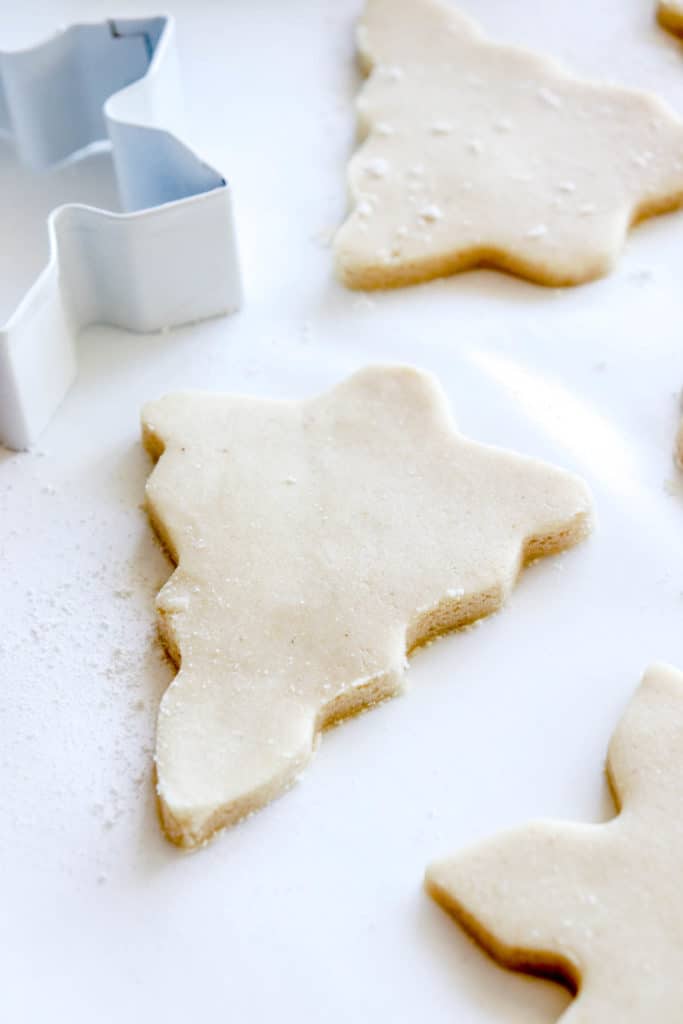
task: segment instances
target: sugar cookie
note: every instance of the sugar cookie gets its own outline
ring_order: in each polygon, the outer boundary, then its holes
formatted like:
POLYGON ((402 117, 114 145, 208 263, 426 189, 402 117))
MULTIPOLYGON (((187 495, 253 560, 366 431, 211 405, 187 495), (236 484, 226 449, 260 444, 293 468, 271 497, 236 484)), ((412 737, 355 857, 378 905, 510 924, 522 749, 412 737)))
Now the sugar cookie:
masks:
POLYGON ((525 561, 572 546, 588 532, 591 500, 583 483, 569 474, 533 460, 471 442, 455 432, 442 391, 430 376, 402 366, 365 368, 321 397, 303 401, 273 401, 203 393, 172 395, 145 406, 142 425, 147 448, 160 459, 147 486, 149 516, 178 567, 157 598, 161 632, 180 671, 160 703, 156 757, 159 802, 164 826, 171 840, 190 848, 273 798, 291 784, 309 760, 319 731, 328 723, 395 694, 400 689, 407 652, 426 639, 489 614, 501 606, 525 561))
POLYGON ((561 1020, 625 1024, 679 1024, 683 1003, 680 965, 683 959, 683 899, 680 876, 683 853, 683 827, 680 810, 683 781, 683 674, 660 664, 649 669, 610 742, 607 771, 619 815, 607 823, 595 825, 537 822, 495 838, 429 869, 426 883, 431 894, 501 963, 516 970, 562 978, 579 995, 561 1020))
POLYGON ((666 29, 676 35, 683 36, 683 2, 680 0, 660 0, 657 7, 657 18, 660 24, 666 29))
POLYGON ((481 265, 492 265, 546 285, 575 285, 606 274, 616 261, 631 223, 683 204, 683 123, 659 99, 637 91, 581 81, 554 62, 515 47, 490 43, 472 21, 441 0, 368 0, 358 31, 359 58, 368 77, 358 101, 361 145, 350 161, 349 180, 352 210, 335 237, 338 274, 348 287, 368 289, 411 284, 481 265))

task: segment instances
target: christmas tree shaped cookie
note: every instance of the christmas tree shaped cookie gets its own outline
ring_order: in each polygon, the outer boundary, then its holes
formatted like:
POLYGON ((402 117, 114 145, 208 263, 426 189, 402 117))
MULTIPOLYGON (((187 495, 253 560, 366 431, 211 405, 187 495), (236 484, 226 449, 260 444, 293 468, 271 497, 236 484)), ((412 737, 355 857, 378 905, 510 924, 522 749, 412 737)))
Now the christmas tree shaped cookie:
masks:
POLYGON ((584 82, 551 61, 514 47, 490 43, 473 23, 444 0, 369 0, 357 34, 361 63, 368 77, 358 101, 361 145, 350 161, 349 180, 352 210, 334 240, 339 277, 350 287, 367 289, 415 283, 480 265, 496 266, 547 285, 575 285, 608 273, 620 253, 628 228, 639 219, 680 206, 683 201, 683 123, 659 99, 633 90, 584 82))
POLYGON ((146 489, 150 516, 178 567, 157 598, 162 634, 180 671, 160 703, 156 758, 160 812, 169 838, 184 846, 196 846, 217 830, 264 804, 290 785, 310 759, 319 731, 328 723, 395 694, 400 689, 407 653, 423 640, 491 613, 503 603, 525 561, 569 547, 587 534, 591 501, 581 480, 542 463, 468 441, 454 429, 443 393, 431 376, 404 367, 366 368, 323 396, 304 401, 273 401, 198 393, 170 396, 146 405, 143 414, 144 443, 159 460, 146 489))
POLYGON ((579 995, 561 1021, 574 1024, 679 1024, 683 1014, 683 889, 680 882, 683 859, 683 823, 680 812, 683 789, 683 674, 664 665, 649 669, 610 743, 607 772, 620 814, 607 824, 591 825, 539 822, 503 835, 428 870, 427 889, 501 963, 515 970, 561 978, 579 995))
POLYGON ((660 0, 657 9, 657 18, 661 25, 666 29, 676 35, 683 36, 683 2, 680 0, 660 0))

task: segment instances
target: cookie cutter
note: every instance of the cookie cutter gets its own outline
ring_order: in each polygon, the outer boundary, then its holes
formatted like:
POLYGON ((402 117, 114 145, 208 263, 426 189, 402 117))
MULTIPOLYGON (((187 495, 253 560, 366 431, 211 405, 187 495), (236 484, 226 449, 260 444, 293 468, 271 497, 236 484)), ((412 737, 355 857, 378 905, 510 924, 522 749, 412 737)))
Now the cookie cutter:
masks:
POLYGON ((31 49, 0 53, 0 134, 12 138, 20 160, 38 170, 75 157, 88 147, 110 143, 123 213, 113 212, 81 204, 60 205, 48 215, 49 261, 0 331, 0 443, 17 450, 29 447, 45 426, 73 383, 77 368, 75 340, 80 328, 97 321, 139 332, 154 331, 237 310, 242 298, 230 189, 221 173, 206 163, 177 136, 181 101, 172 18, 165 15, 72 25, 31 49))

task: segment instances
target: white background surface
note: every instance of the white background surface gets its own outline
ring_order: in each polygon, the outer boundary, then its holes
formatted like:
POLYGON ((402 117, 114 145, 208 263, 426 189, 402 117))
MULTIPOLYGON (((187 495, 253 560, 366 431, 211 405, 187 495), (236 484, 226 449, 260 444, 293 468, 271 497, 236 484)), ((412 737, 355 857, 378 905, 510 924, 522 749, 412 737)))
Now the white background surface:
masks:
MULTIPOLYGON (((78 384, 32 454, 0 453, 0 821, 0 1018, 13 1022, 236 1021, 551 1023, 570 1002, 562 988, 505 973, 487 960, 420 889, 427 862, 500 828, 540 815, 593 821, 612 813, 602 773, 607 740, 645 665, 658 658, 683 667, 683 501, 671 455, 683 374, 683 214, 671 215, 636 229, 616 271, 608 280, 559 294, 487 271, 366 299, 335 284, 325 239, 345 211, 344 165, 353 139, 352 25, 359 2, 167 0, 176 16, 194 141, 234 185, 247 295, 242 314, 162 336, 140 337, 93 327, 80 338, 81 372, 78 384), (156 703, 173 674, 154 641, 154 596, 171 571, 139 507, 150 462, 138 443, 138 414, 143 400, 186 386, 295 397, 317 392, 368 361, 411 362, 438 373, 465 433, 576 469, 593 487, 600 526, 588 544, 527 571, 504 613, 418 653, 411 664, 406 695, 328 733, 303 782, 285 797, 192 857, 178 853, 160 835, 152 797, 151 758, 156 703)), ((683 114, 683 66, 679 46, 653 24, 653 0, 516 0, 461 0, 491 33, 558 55, 580 71, 652 88, 683 114)), ((102 156, 40 180, 19 171, 7 146, 0 150, 0 322, 45 258, 44 214, 64 197, 111 202, 110 168, 102 156)), ((3 47, 30 44, 70 19, 149 12, 136 3, 22 1, 2 21, 3 47)))

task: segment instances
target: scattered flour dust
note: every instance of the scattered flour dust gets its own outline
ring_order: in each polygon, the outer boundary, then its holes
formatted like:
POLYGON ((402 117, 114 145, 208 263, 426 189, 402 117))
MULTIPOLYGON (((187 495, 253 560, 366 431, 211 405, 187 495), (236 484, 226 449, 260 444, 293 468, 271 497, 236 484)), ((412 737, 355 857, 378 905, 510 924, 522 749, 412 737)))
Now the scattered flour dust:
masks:
POLYGON ((51 459, 33 451, 0 459, 0 516, 6 528, 0 537, 0 555, 5 593, 12 596, 3 609, 3 629, 0 638, 0 735, 0 767, 8 784, 0 795, 0 813, 14 840, 29 859, 50 844, 53 851, 63 850, 64 870, 73 871, 69 851, 77 834, 93 884, 105 884, 112 871, 113 835, 120 826, 134 833, 149 814, 154 831, 152 764, 155 722, 159 698, 174 674, 156 639, 154 596, 173 569, 156 545, 139 502, 148 465, 141 452, 129 456, 140 461, 140 489, 132 501, 139 480, 117 486, 103 470, 92 483, 80 474, 76 484, 50 479, 51 459))

